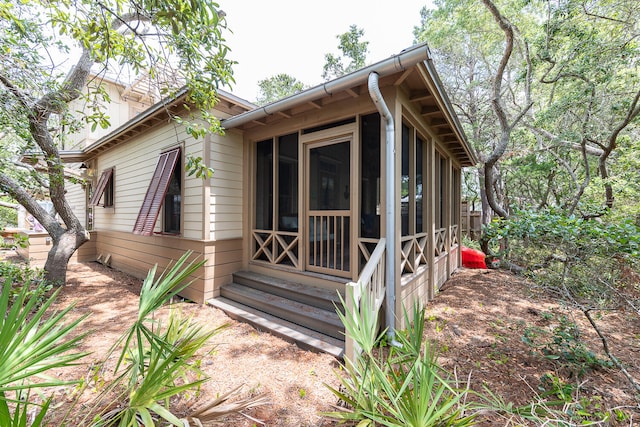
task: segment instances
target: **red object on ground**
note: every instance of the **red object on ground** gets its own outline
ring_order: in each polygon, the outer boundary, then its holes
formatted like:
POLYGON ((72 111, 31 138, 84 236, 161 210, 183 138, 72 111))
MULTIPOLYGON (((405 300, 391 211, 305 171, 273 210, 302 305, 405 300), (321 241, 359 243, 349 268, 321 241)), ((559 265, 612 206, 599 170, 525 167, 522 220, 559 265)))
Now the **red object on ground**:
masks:
POLYGON ((481 251, 469 248, 463 246, 461 250, 462 258, 462 263, 463 267, 474 269, 486 269, 487 267, 485 261, 485 254, 481 251))

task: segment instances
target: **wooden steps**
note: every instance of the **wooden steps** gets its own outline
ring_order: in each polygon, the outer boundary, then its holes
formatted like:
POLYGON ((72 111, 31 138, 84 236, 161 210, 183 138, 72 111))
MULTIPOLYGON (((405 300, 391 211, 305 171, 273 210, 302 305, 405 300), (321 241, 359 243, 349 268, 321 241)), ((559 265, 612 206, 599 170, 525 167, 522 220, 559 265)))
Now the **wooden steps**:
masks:
POLYGON ((329 353, 339 358, 344 354, 344 329, 335 310, 334 304, 340 306, 337 292, 275 278, 252 272, 243 271, 235 274, 233 283, 221 287, 220 297, 209 300, 208 303, 223 310, 232 318, 249 323, 258 329, 267 331, 309 350, 329 353))

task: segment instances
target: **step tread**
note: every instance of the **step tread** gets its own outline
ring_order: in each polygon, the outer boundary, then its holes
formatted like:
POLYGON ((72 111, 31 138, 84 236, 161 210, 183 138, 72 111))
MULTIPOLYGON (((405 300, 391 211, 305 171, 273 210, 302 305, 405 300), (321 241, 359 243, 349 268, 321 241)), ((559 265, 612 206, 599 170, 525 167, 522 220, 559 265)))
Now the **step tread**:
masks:
POLYGON ((327 353, 339 358, 343 357, 344 351, 344 341, 328 336, 282 319, 224 297, 217 297, 206 302, 212 306, 221 309, 231 317, 235 319, 244 321, 261 330, 265 330, 290 342, 295 342, 302 348, 314 351, 327 353))
POLYGON ((228 294, 231 293, 239 294, 246 298, 255 300, 258 308, 261 305, 266 305, 273 306, 285 311, 300 315, 302 313, 306 317, 335 326, 338 330, 344 328, 336 312, 331 311, 293 300, 250 287, 242 284, 232 283, 222 287, 221 292, 225 297, 231 299, 228 294))
POLYGON ((340 306, 340 298, 337 290, 331 290, 309 285, 305 285, 284 279, 276 278, 262 274, 249 271, 240 271, 233 274, 235 283, 242 283, 243 281, 260 282, 277 289, 282 289, 288 292, 298 293, 333 302, 340 306))

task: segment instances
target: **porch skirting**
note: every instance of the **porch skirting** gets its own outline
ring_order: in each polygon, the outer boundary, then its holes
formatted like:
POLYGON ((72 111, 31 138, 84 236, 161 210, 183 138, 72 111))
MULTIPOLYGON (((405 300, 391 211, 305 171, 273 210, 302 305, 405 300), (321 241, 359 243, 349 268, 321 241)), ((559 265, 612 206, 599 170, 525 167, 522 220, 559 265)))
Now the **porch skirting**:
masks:
POLYGON ((162 272, 168 265, 177 260, 188 250, 193 251, 193 259, 198 260, 206 259, 206 264, 192 276, 192 283, 180 295, 188 299, 201 304, 210 299, 219 296, 221 285, 232 283, 232 274, 242 268, 242 238, 212 241, 187 239, 179 237, 158 235, 150 236, 142 236, 131 233, 103 230, 97 230, 91 235, 95 242, 95 254, 94 258, 109 259, 108 264, 113 268, 143 279, 147 276, 149 270, 156 264, 158 273, 162 272))

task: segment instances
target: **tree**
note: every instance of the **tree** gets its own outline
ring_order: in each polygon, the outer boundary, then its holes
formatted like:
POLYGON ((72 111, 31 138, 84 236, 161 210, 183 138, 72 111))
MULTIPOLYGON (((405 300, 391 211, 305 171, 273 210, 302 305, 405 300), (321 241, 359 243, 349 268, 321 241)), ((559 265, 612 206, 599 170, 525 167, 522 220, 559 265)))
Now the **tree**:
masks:
POLYGON ((465 0, 436 1, 436 10, 423 9, 421 26, 413 29, 417 41, 428 41, 438 57, 444 82, 465 127, 481 164, 477 170, 483 213, 483 223, 487 224, 490 219, 487 213, 492 211, 503 217, 509 217, 509 200, 500 161, 511 147, 511 136, 524 115, 530 108, 527 80, 515 78, 521 73, 527 75, 520 65, 526 62, 523 53, 527 50, 520 48, 525 45, 512 24, 504 18, 491 2, 482 3, 465 0))
POLYGON ((325 55, 325 64, 323 68, 322 77, 326 82, 364 67, 365 65, 369 42, 360 40, 364 35, 364 30, 355 25, 351 25, 349 31, 337 36, 339 43, 338 49, 342 52, 342 56, 336 56, 330 53, 325 55), (347 59, 351 61, 347 64, 343 63, 347 59))
MULTIPOLYGON (((207 112, 215 102, 215 89, 231 79, 231 61, 226 59, 227 49, 222 36, 225 22, 215 3, 202 0, 93 1, 89 0, 54 2, 43 0, 5 3, 0 6, 0 48, 2 59, 0 66, 0 130, 4 136, 19 141, 20 153, 28 150, 35 153, 40 160, 37 167, 12 161, 1 155, 0 190, 9 194, 38 220, 51 236, 52 244, 45 266, 46 278, 49 282, 64 283, 68 260, 78 247, 89 239, 89 235, 65 199, 65 182, 71 178, 61 160, 62 132, 77 127, 79 122, 108 127, 108 119, 100 107, 108 100, 98 86, 87 90, 88 80, 94 69, 100 75, 113 66, 127 67, 137 72, 145 69, 159 86, 160 71, 172 63, 180 80, 184 80, 189 92, 186 102, 196 106, 207 124, 186 127, 195 137, 220 129, 218 121, 207 112), (73 100, 81 100, 91 107, 79 117, 68 108, 73 100), (39 197, 50 198, 61 222, 37 203, 39 197)), ((164 83, 162 90, 164 95, 171 96, 174 90, 164 83)))
POLYGON ((283 73, 258 81, 259 93, 257 101, 257 105, 264 105, 305 90, 305 84, 290 75, 283 73))
POLYGON ((624 172, 629 166, 627 156, 615 155, 615 151, 632 149, 634 139, 638 136, 639 92, 640 84, 636 70, 638 57, 639 7, 636 3, 616 0, 548 2, 485 0, 481 3, 464 0, 442 0, 436 2, 434 10, 422 9, 422 24, 413 31, 417 40, 429 42, 438 59, 441 74, 481 162, 478 173, 484 209, 490 206, 501 217, 507 217, 515 206, 521 209, 555 207, 586 217, 599 216, 613 208, 614 191, 627 198, 628 188, 635 188, 624 172))
POLYGON ((559 145, 572 148, 580 154, 573 164, 580 162, 582 172, 572 177, 574 190, 571 198, 564 203, 569 214, 578 211, 585 217, 600 216, 614 207, 614 177, 610 172, 611 165, 619 160, 612 154, 620 148, 627 148, 638 135, 638 120, 640 113, 640 81, 637 70, 640 47, 636 41, 640 35, 640 3, 612 0, 590 2, 572 0, 559 3, 545 3, 545 28, 535 37, 532 53, 541 87, 541 108, 529 124, 530 129, 550 146, 559 145), (590 191, 599 186, 600 197, 590 191), (587 195, 588 204, 582 203, 587 195))

